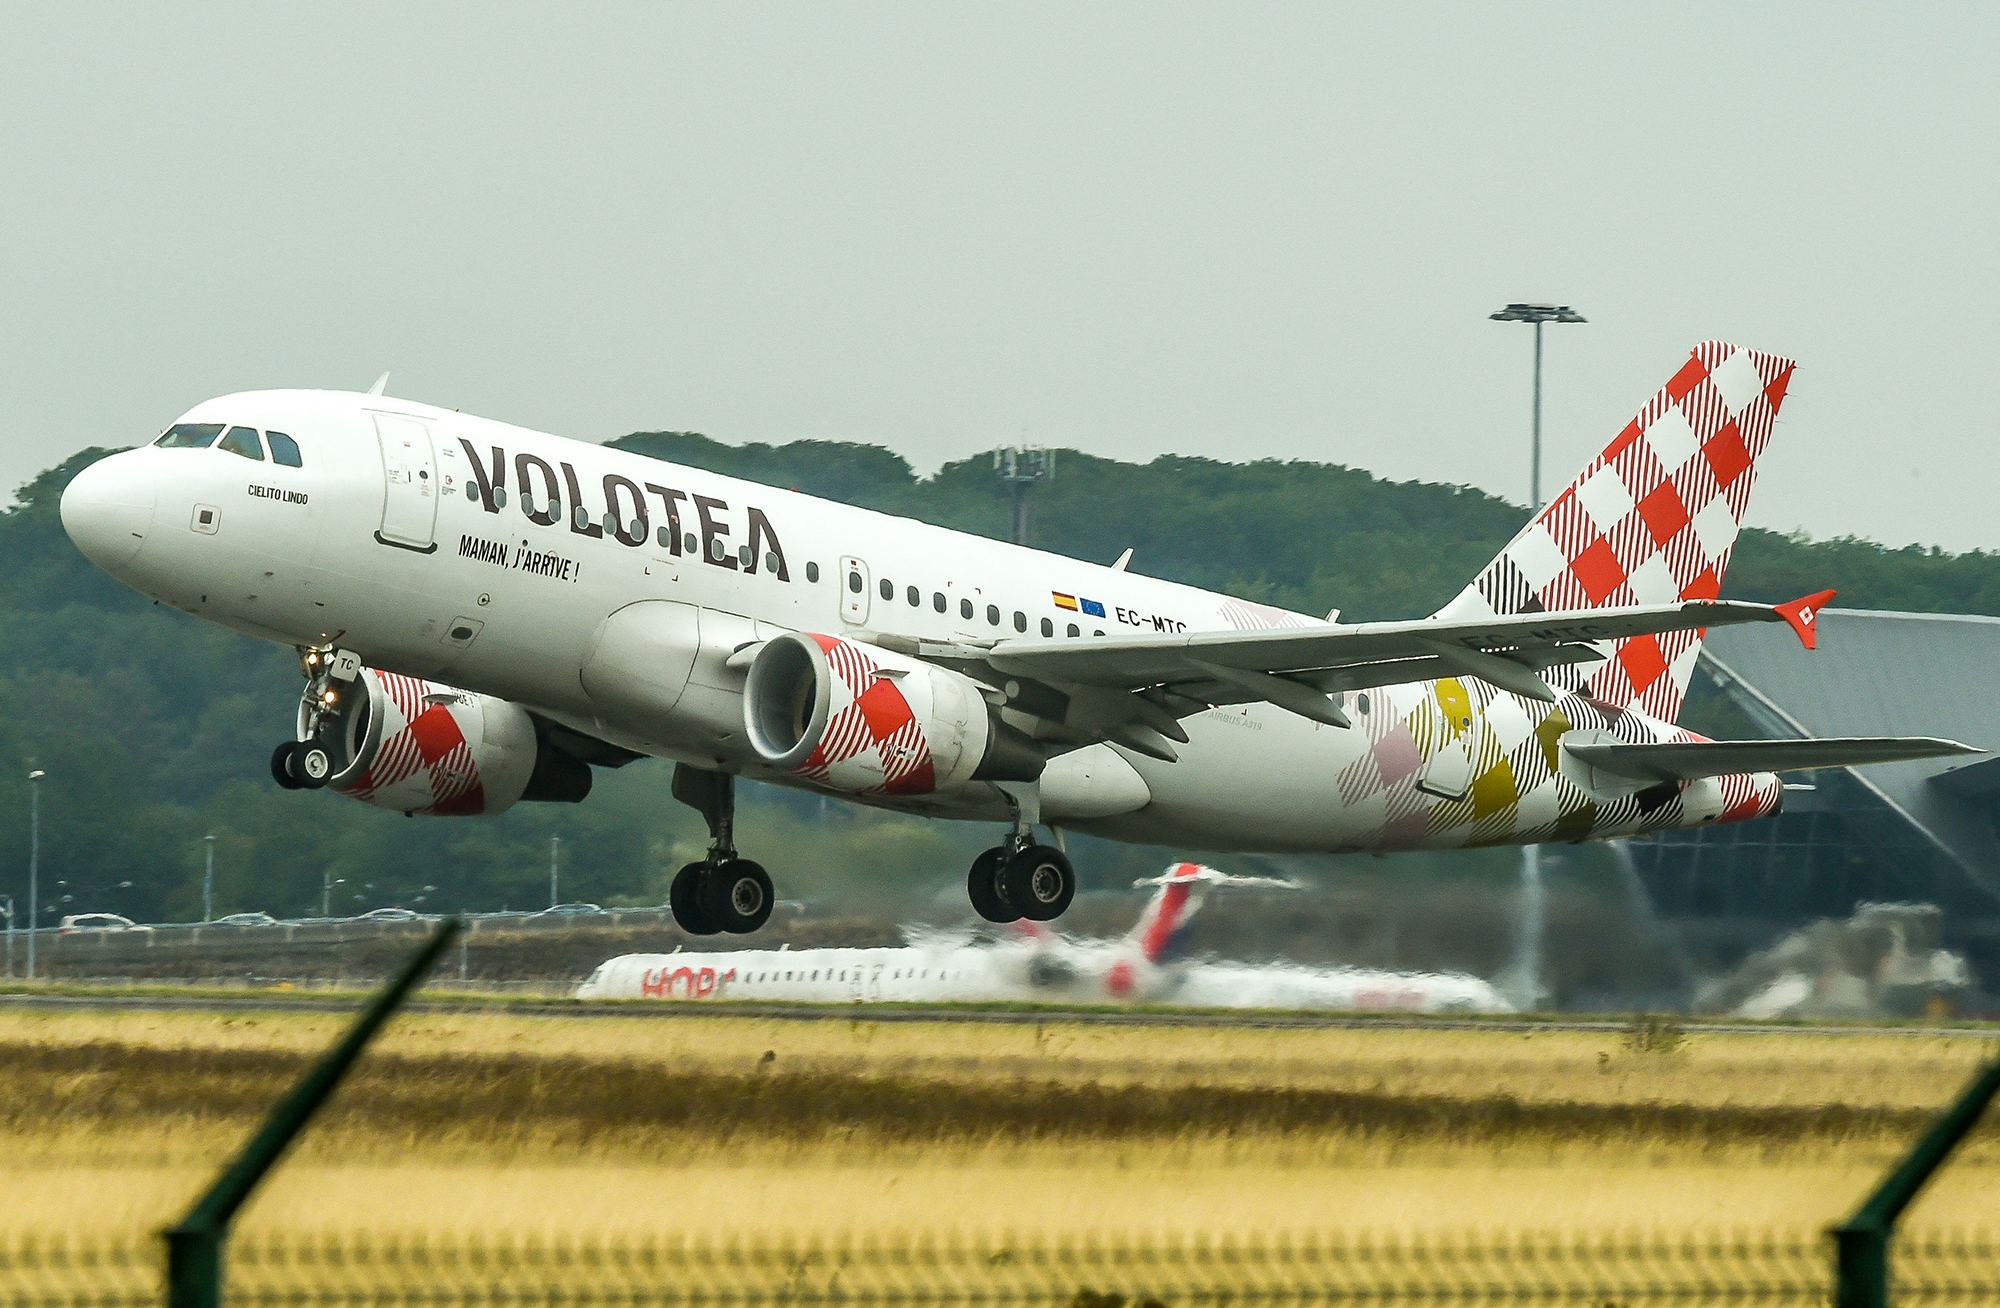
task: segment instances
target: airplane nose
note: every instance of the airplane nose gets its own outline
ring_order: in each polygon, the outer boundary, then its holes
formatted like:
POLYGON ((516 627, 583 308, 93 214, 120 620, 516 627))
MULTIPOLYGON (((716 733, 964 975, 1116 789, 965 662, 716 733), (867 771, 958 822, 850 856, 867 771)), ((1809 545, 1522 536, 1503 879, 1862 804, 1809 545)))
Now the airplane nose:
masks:
POLYGON ((59 508, 64 529, 82 553, 98 566, 112 572, 138 555, 152 524, 155 506, 154 482, 137 451, 103 458, 80 472, 64 491, 59 508))

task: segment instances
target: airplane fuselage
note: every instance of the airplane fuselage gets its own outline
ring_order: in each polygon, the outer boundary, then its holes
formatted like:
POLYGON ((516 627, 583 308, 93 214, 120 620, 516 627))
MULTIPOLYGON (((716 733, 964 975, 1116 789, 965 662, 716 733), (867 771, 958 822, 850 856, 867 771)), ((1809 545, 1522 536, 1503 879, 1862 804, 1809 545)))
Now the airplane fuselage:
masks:
MULTIPOLYGON (((205 619, 281 645, 348 648, 374 667, 502 698, 623 749, 792 786, 824 788, 801 772, 768 766, 746 738, 739 652, 782 632, 823 632, 868 645, 988 642, 1025 635, 1092 640, 1123 634, 1319 627, 1323 621, 1182 585, 407 401, 341 392, 269 391, 226 396, 197 406, 179 421, 286 433, 302 453, 295 468, 221 448, 142 448, 106 459, 79 476, 74 536, 92 559, 143 593, 205 619), (645 600, 685 606, 700 643, 661 712, 636 714, 604 690, 608 620, 645 600)), ((1633 741, 1678 739, 1675 728, 1635 711, 1603 712, 1573 693, 1548 706, 1470 679, 1443 678, 1334 694, 1354 726, 1342 729, 1261 702, 1212 708, 1182 720, 1188 738, 1172 763, 1108 741, 1056 753, 1040 786, 1044 822, 1129 841, 1206 849, 1300 851, 1457 847, 1532 839, 1598 838, 1768 812, 1777 802, 1777 778, 1759 773, 1729 799, 1715 777, 1667 787, 1652 803, 1560 804, 1555 737, 1572 727, 1605 728, 1633 741), (1548 763, 1532 785, 1523 777, 1522 750, 1548 763), (1487 784, 1507 770, 1506 794, 1487 784)), ((841 797, 934 817, 1004 821, 1011 810, 999 789, 974 783, 928 794, 845 794, 841 797)))

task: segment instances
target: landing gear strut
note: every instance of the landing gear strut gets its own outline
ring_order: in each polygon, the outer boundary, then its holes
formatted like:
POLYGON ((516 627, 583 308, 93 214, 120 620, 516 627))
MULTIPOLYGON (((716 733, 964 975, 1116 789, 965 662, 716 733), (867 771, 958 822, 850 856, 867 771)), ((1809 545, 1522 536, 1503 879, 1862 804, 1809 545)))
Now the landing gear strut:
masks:
POLYGON ((1035 843, 1032 830, 1039 822, 1039 794, 1033 783, 996 783, 1007 794, 1014 816, 1013 830, 1003 844, 984 851, 975 861, 968 875, 968 894, 975 911, 991 922, 1010 922, 1024 918, 1033 921, 1052 921, 1068 908, 1075 894, 1075 873, 1062 849, 1035 843))
POLYGON ((729 774, 676 763, 672 783, 673 797, 702 813, 712 840, 706 860, 683 866, 670 883, 669 906, 678 925, 691 935, 709 935, 721 932, 740 934, 756 931, 767 921, 774 903, 773 884, 761 865, 737 856, 733 841, 733 777, 729 774))
POLYGON ((272 776, 280 787, 290 790, 323 788, 335 773, 333 753, 321 737, 338 696, 333 682, 351 682, 360 666, 358 655, 329 648, 300 646, 300 671, 307 682, 307 691, 300 715, 300 733, 307 738, 281 742, 273 752, 270 765, 272 776))

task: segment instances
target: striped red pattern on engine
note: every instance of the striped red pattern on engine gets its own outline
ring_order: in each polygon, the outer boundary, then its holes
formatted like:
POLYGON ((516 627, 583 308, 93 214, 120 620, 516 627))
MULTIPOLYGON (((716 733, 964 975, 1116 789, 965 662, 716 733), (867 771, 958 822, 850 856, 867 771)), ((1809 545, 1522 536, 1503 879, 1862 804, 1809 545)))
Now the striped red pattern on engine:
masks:
POLYGON ((864 785, 858 793, 923 794, 936 789, 935 769, 922 727, 894 678, 884 674, 878 663, 852 642, 814 633, 809 636, 825 654, 832 682, 832 701, 826 729, 799 772, 816 781, 838 784, 833 775, 839 767, 872 751, 884 778, 879 784, 864 785))
POLYGON ((382 716, 380 743, 375 756, 359 781, 346 790, 354 798, 372 802, 392 788, 412 782, 423 772, 423 783, 409 787, 410 795, 396 797, 392 806, 433 815, 475 815, 485 811, 485 799, 477 765, 464 733, 449 706, 459 699, 456 693, 428 681, 376 669, 366 669, 362 675, 374 678, 386 703, 376 709, 382 716))

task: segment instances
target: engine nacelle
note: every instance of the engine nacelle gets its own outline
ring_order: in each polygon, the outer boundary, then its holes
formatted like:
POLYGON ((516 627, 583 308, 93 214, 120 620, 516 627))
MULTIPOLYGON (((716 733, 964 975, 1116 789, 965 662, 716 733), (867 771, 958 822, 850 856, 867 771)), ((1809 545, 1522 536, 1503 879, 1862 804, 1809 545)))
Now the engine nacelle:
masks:
POLYGON ((997 719, 974 681, 954 671, 876 647, 818 633, 788 633, 764 643, 751 665, 743 692, 744 717, 750 743, 765 762, 848 794, 918 795, 952 790, 973 781, 1034 781, 1041 775, 1046 759, 1030 737, 997 719))
POLYGON ((377 806, 406 813, 446 816, 499 814, 521 799, 579 802, 591 788, 590 766, 549 747, 528 712, 510 701, 363 666, 350 681, 316 678, 299 705, 299 739, 319 741, 332 757, 326 788, 377 806))

